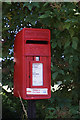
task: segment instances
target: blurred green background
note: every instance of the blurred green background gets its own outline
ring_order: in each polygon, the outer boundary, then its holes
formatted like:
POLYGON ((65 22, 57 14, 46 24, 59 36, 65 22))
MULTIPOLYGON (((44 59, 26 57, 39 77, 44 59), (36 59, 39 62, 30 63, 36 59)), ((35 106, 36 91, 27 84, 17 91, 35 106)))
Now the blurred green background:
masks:
MULTIPOLYGON (((23 28, 41 28, 50 29, 51 33, 51 98, 46 100, 36 100, 36 109, 37 115, 36 113, 37 118, 45 120, 48 119, 58 118, 56 119, 69 118, 80 119, 80 106, 79 102, 80 98, 79 94, 80 88, 80 3, 78 2, 70 2, 72 3, 66 2, 29 2, 3 2, 2 5, 2 59, 2 63, 3 67, 2 74, 2 85, 3 83, 2 92, 2 98, 3 96, 2 103, 3 107, 2 112, 3 110, 3 117, 2 115, 3 120, 27 120, 27 118, 24 112, 20 99, 13 96, 13 79, 14 65, 13 61, 14 45, 15 35, 23 28)), ((27 100, 22 100, 26 110, 27 110, 27 100)))

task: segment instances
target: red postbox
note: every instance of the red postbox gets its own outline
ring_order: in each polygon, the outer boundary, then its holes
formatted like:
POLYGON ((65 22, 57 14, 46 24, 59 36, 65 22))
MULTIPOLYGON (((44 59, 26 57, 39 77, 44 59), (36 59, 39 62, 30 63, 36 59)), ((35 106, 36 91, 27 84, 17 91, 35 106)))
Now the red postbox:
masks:
POLYGON ((24 28, 16 35, 14 45, 14 63, 15 61, 14 68, 14 96, 20 97, 19 96, 19 95, 24 99, 47 99, 51 97, 51 59, 50 42, 50 30, 46 29, 40 29, 28 28, 24 28))

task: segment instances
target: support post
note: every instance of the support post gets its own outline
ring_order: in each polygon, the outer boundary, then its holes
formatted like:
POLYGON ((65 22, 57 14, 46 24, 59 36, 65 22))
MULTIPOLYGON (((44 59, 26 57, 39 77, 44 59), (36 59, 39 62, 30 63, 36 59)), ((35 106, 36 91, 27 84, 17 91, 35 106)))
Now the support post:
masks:
POLYGON ((28 100, 28 108, 27 112, 28 116, 28 120, 36 119, 36 100, 28 100))

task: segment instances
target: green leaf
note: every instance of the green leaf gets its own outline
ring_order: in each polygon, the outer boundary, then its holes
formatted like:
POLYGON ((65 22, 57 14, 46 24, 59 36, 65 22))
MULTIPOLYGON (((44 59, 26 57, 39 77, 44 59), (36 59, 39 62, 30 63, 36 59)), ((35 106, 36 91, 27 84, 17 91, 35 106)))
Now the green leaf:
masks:
POLYGON ((68 19, 64 22, 67 23, 72 22, 70 21, 72 20, 68 19))
POLYGON ((31 12, 33 6, 29 5, 28 7, 31 12))
POLYGON ((54 44, 53 42, 51 46, 53 47, 51 48, 56 48, 57 44, 56 42, 54 44))
POLYGON ((59 39, 57 43, 59 47, 60 49, 61 47, 61 40, 59 39))
POLYGON ((75 33, 73 29, 70 29, 69 32, 71 36, 72 38, 74 34, 75 33))
POLYGON ((69 30, 71 24, 70 23, 66 23, 63 27, 65 29, 69 30))
POLYGON ((63 76, 64 74, 64 70, 59 70, 59 74, 60 72, 63 76))
POLYGON ((24 2, 23 7, 27 6, 27 3, 25 3, 24 2))
POLYGON ((51 107, 46 109, 50 110, 54 110, 55 112, 56 109, 51 107))
POLYGON ((7 0, 7 4, 11 4, 11 0, 7 0))
POLYGON ((55 80, 58 74, 58 72, 56 72, 52 74, 53 81, 54 80, 55 80))
POLYGON ((44 18, 48 17, 47 14, 43 14, 45 15, 41 15, 40 17, 37 18, 44 18))
POLYGON ((46 18, 50 16, 50 11, 46 11, 45 14, 44 14, 37 18, 46 18))
POLYGON ((72 48, 77 49, 78 42, 78 38, 77 37, 73 37, 72 40, 72 48))
POLYGON ((44 7, 49 4, 49 2, 47 2, 43 5, 44 7))
POLYGON ((73 60, 73 59, 72 55, 69 60, 69 64, 71 64, 73 60))
POLYGON ((39 5, 39 2, 33 2, 33 6, 37 7, 37 8, 41 7, 39 5))
POLYGON ((65 42, 64 49, 68 47, 70 45, 71 41, 69 40, 68 40, 65 42))

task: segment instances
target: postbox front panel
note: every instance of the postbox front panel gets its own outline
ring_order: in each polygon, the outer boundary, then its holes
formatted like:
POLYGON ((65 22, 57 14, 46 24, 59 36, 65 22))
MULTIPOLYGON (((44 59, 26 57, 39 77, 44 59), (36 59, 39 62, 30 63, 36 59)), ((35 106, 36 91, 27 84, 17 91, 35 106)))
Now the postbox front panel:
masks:
POLYGON ((50 57, 38 57, 31 56, 33 57, 26 57, 26 64, 27 62, 26 67, 28 69, 26 70, 30 72, 26 73, 26 95, 29 99, 29 96, 31 99, 31 97, 33 98, 34 96, 34 100, 35 99, 39 98, 38 99, 41 97, 42 98, 50 97, 50 78, 49 74, 50 72, 50 68, 49 63, 50 57), (39 60, 37 62, 36 58, 39 60))

